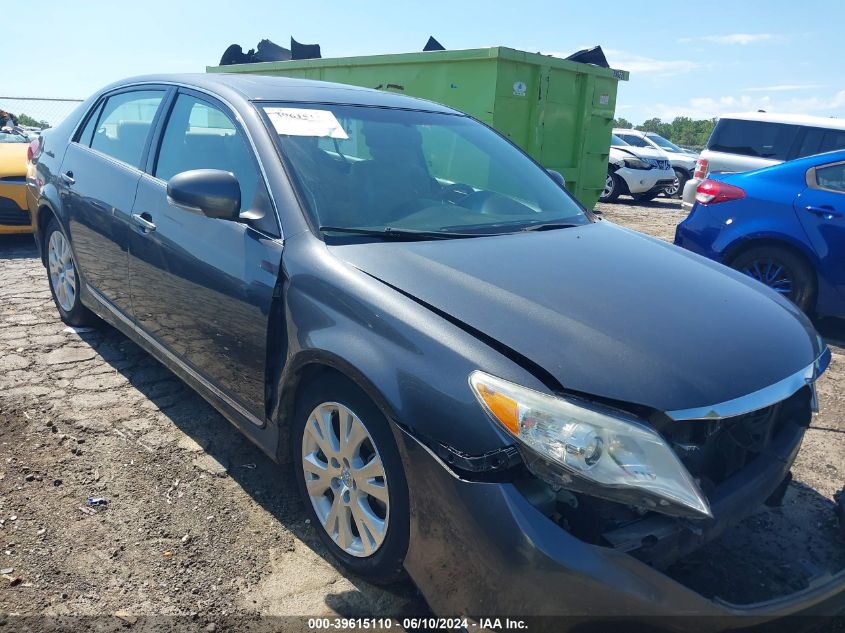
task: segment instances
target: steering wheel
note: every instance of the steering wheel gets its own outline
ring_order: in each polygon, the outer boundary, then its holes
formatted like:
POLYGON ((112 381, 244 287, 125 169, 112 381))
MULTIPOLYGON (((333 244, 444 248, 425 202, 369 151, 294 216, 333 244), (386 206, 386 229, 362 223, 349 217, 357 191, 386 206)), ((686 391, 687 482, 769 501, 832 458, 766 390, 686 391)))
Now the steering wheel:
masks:
POLYGON ((466 197, 476 192, 476 190, 470 185, 463 183, 451 183, 453 184, 444 185, 439 193, 439 197, 445 201, 454 204, 458 204, 466 197))

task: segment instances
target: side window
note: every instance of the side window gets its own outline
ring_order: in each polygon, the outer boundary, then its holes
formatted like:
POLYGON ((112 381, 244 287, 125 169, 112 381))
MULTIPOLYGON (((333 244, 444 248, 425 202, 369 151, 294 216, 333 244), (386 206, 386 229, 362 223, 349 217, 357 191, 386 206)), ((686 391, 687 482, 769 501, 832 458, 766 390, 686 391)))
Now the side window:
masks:
POLYGON ((708 150, 778 160, 787 160, 800 128, 796 125, 734 119, 721 119, 715 127, 708 144, 708 150))
POLYGON ((90 115, 86 123, 77 140, 83 146, 90 147, 95 129, 101 113, 102 111, 103 102, 101 100, 90 115))
POLYGON ((796 158, 804 157, 812 155, 841 149, 845 149, 845 130, 832 130, 821 128, 809 127, 804 129, 806 129, 804 138, 796 158))
POLYGON ((233 173, 238 180, 241 191, 241 212, 249 210, 256 219, 248 221, 254 226, 272 235, 278 234, 267 191, 258 169, 252 150, 246 139, 226 113, 210 103, 187 94, 180 94, 171 110, 162 138, 153 175, 164 181, 181 172, 198 169, 217 169, 233 173))
POLYGON ((819 188, 845 193, 845 162, 833 165, 818 167, 816 170, 816 182, 819 188))
POLYGON ((845 130, 827 130, 822 141, 819 153, 837 150, 841 149, 845 149, 845 130))
POLYGON ((141 159, 154 117, 163 98, 165 92, 148 90, 121 93, 109 98, 103 107, 91 143, 92 148, 132 166, 139 167, 141 159))

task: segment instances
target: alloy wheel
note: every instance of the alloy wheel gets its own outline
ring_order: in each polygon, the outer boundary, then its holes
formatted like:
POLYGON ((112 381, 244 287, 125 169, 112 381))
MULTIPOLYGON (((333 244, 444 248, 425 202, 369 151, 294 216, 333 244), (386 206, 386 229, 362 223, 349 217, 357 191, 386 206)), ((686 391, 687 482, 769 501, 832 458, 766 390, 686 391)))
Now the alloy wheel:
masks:
POLYGON ((77 288, 77 279, 72 254, 68 242, 60 231, 56 230, 50 236, 48 244, 48 268, 52 287, 59 305, 64 311, 69 312, 74 308, 76 302, 77 288))
POLYGON ((380 455, 373 439, 362 420, 346 406, 335 402, 326 402, 317 406, 308 417, 302 437, 302 465, 306 489, 318 519, 335 544, 348 554, 357 557, 367 557, 373 555, 383 543, 387 532, 390 508, 386 472, 380 455))
POLYGON ((669 197, 673 197, 677 195, 680 189, 680 179, 676 176, 673 182, 673 184, 668 186, 664 188, 664 193, 669 197))
POLYGON ((606 198, 612 195, 615 185, 612 175, 608 174, 606 180, 605 186, 603 192, 601 196, 602 198, 606 198))
POLYGON ((793 278, 791 273, 783 264, 771 259, 766 259, 760 260, 754 259, 740 270, 742 272, 763 283, 786 297, 790 297, 793 291, 793 278))

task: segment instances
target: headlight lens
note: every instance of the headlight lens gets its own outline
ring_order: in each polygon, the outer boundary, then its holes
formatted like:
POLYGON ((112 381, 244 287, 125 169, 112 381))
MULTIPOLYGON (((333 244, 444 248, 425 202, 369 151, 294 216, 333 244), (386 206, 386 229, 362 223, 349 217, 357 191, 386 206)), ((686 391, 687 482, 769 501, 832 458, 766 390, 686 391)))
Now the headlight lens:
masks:
POLYGON ((595 496, 648 508, 668 514, 701 518, 712 517, 708 503, 689 473, 671 448, 657 432, 616 410, 591 403, 547 395, 478 371, 470 375, 470 385, 483 408, 516 440, 529 468, 552 485, 580 491, 595 496))
POLYGON ((650 169, 654 166, 644 160, 636 158, 624 158, 623 160, 626 167, 633 169, 646 170, 650 169))

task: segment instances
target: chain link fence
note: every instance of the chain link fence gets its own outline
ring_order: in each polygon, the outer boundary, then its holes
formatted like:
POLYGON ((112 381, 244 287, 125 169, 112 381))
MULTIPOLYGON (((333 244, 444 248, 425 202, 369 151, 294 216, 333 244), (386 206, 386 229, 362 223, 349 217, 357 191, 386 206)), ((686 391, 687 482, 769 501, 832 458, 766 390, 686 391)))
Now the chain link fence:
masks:
POLYGON ((0 96, 0 110, 8 112, 18 118, 19 125, 30 126, 40 128, 50 127, 58 124, 72 112, 82 101, 81 99, 48 98, 12 96, 0 96))

